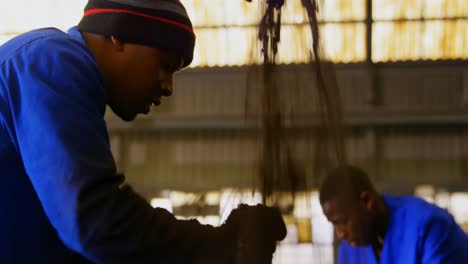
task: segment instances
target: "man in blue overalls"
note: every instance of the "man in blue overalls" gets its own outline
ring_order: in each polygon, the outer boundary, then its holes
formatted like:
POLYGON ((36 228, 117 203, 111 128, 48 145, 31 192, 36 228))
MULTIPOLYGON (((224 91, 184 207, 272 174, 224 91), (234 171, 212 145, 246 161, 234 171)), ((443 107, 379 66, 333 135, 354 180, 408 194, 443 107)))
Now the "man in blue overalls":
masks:
MULTIPOLYGON (((262 253, 271 259, 276 243, 285 236, 284 224, 278 211, 264 206, 244 206, 233 211, 227 222, 219 227, 203 225, 194 220, 182 221, 160 208, 154 209, 125 183, 123 176, 117 174, 114 160, 112 156, 104 116, 107 104, 122 120, 131 121, 139 114, 146 114, 164 98, 171 95, 173 73, 192 63, 195 37, 190 20, 185 9, 178 0, 89 0, 81 22, 66 33, 53 28, 40 29, 25 33, 0 46, 0 263, 180 263, 233 263, 238 247, 238 230, 251 229, 266 235, 256 239, 252 248, 265 249, 262 253), (243 227, 245 216, 255 216, 254 227, 243 227)), ((242 237, 242 245, 253 244, 242 237)))
POLYGON ((320 189, 320 201, 324 213, 329 221, 334 225, 337 236, 341 241, 338 252, 338 263, 343 264, 429 264, 455 264, 468 263, 468 237, 456 223, 452 215, 445 210, 415 197, 407 196, 380 195, 375 189, 366 173, 357 167, 349 166, 342 166, 331 171, 327 176, 320 189))

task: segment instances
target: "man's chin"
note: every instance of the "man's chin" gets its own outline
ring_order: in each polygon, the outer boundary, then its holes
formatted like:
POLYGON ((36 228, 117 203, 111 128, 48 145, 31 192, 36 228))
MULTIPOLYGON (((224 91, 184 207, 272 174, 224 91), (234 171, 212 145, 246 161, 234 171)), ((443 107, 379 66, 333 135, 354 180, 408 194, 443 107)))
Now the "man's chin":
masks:
POLYGON ((123 118, 121 119, 126 122, 130 122, 136 119, 135 118, 135 117, 131 117, 133 118, 123 118))
POLYGON ((133 121, 136 117, 138 115, 134 114, 131 114, 117 113, 114 112, 119 118, 126 122, 128 122, 133 121))
POLYGON ((130 122, 134 120, 135 120, 136 116, 137 115, 129 115, 127 116, 120 116, 120 117, 123 121, 130 122))
POLYGON ((365 246, 369 245, 371 243, 367 243, 363 241, 353 240, 355 241, 347 241, 347 243, 354 247, 358 247, 365 246))
POLYGON ((116 112, 114 111, 118 117, 120 117, 123 121, 128 122, 135 120, 136 116, 137 118, 138 113, 130 112, 116 112))

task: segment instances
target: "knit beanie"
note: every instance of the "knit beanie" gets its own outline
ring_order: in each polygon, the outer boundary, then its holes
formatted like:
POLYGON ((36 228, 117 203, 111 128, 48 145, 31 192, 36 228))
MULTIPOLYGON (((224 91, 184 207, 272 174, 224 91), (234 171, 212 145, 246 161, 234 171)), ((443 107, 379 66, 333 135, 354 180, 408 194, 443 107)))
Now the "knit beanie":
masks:
POLYGON ((190 19, 184 7, 179 0, 89 0, 85 8, 83 17, 78 25, 80 31, 98 34, 108 36, 114 36, 124 41, 131 43, 152 46, 173 52, 181 56, 183 68, 192 62, 195 42, 195 36, 190 19))

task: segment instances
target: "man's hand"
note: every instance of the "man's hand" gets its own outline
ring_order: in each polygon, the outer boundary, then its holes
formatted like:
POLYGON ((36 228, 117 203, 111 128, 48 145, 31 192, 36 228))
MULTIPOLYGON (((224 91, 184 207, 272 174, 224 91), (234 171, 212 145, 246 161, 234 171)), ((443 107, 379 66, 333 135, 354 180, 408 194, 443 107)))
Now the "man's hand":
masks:
POLYGON ((233 210, 221 228, 228 230, 228 233, 233 234, 235 237, 237 251, 235 263, 241 263, 245 264, 252 263, 260 264, 267 263, 271 263, 273 254, 276 248, 276 242, 284 239, 286 235, 286 228, 282 217, 278 209, 261 205, 251 206, 241 204, 238 208, 233 210))

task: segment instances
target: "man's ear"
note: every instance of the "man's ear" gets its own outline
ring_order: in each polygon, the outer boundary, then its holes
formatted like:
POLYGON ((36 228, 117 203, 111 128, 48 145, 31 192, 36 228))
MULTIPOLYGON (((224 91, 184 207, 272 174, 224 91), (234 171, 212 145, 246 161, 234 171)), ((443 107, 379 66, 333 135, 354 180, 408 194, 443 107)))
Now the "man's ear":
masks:
POLYGON ((110 39, 111 42, 113 47, 114 47, 116 51, 123 51, 124 49, 124 42, 118 38, 114 36, 111 36, 110 39))
POLYGON ((362 191, 360 195, 360 201, 364 208, 369 209, 373 208, 374 204, 374 198, 372 193, 368 191, 362 191))

